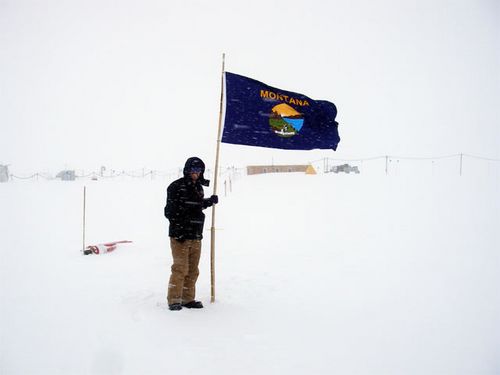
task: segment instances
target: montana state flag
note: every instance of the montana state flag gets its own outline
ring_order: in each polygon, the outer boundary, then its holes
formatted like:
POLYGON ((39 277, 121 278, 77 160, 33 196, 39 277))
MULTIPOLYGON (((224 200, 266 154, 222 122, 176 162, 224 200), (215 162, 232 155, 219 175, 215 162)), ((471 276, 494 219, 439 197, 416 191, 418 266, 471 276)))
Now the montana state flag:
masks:
POLYGON ((338 124, 335 120, 337 113, 336 106, 331 102, 319 100, 314 100, 302 94, 283 90, 269 86, 259 81, 225 71, 225 114, 223 135, 221 141, 227 143, 283 149, 305 150, 318 149, 336 149, 340 140, 338 132, 338 124))

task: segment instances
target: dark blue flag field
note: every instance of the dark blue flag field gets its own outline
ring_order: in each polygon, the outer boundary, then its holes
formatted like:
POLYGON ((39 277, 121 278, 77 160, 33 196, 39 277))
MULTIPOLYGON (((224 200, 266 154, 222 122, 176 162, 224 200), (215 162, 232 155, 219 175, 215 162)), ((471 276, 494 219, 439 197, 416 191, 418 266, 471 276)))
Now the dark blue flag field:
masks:
POLYGON ((304 150, 319 149, 336 149, 340 140, 338 132, 338 124, 335 120, 337 113, 336 106, 331 102, 320 100, 314 100, 302 94, 283 90, 269 86, 259 81, 229 72, 225 72, 225 98, 226 102, 225 111, 224 129, 221 141, 226 143, 284 149, 304 150))

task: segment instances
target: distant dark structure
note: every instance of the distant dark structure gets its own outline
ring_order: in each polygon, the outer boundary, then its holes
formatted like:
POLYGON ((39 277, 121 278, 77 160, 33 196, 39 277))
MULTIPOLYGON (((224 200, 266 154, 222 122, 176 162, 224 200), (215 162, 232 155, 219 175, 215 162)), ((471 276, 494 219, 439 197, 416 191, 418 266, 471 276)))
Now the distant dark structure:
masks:
POLYGON ((64 171, 60 171, 56 176, 56 178, 60 178, 63 181, 73 181, 76 179, 76 175, 74 170, 62 170, 64 171))
POLYGON ((258 165, 256 166, 247 166, 247 175, 263 174, 270 173, 287 173, 300 172, 308 174, 316 174, 316 172, 312 165, 258 165))
POLYGON ((359 174, 360 172, 358 166, 352 166, 348 164, 342 164, 344 165, 340 165, 331 167, 330 172, 336 173, 340 173, 343 172, 348 174, 352 172, 352 173, 359 174))
POLYGON ((9 178, 9 174, 8 165, 0 165, 0 182, 8 182, 9 178))

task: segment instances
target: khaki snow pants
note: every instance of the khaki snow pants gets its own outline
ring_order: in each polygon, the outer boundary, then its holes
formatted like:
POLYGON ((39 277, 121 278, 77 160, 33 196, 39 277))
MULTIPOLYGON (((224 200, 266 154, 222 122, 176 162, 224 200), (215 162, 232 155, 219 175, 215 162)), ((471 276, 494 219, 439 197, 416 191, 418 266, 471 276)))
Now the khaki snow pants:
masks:
POLYGON ((199 273, 199 263, 201 251, 201 240, 187 240, 180 242, 170 237, 170 242, 173 260, 173 264, 171 268, 171 275, 169 280, 167 300, 169 304, 179 303, 183 304, 191 302, 195 299, 195 286, 199 273))

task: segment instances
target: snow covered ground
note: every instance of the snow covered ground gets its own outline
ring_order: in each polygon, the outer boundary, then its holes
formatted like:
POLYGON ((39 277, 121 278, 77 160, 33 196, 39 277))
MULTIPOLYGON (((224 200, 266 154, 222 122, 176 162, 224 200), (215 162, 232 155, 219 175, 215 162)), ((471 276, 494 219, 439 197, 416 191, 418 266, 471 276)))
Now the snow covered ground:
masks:
MULTIPOLYGON (((171 259, 163 210, 167 181, 152 180, 64 182, 11 182, 0 185, 0 248, 0 374, 438 374, 500 374, 500 220, 499 173, 475 175, 365 174, 355 175, 326 175, 281 174, 241 177, 217 207, 216 303, 210 304, 209 231, 204 242, 197 296, 207 307, 202 310, 167 311, 165 297, 171 259), (87 185, 87 244, 132 239, 133 244, 121 245, 115 252, 100 256, 81 256, 82 186, 87 185)), ((210 228, 210 210, 205 229, 210 228)))

